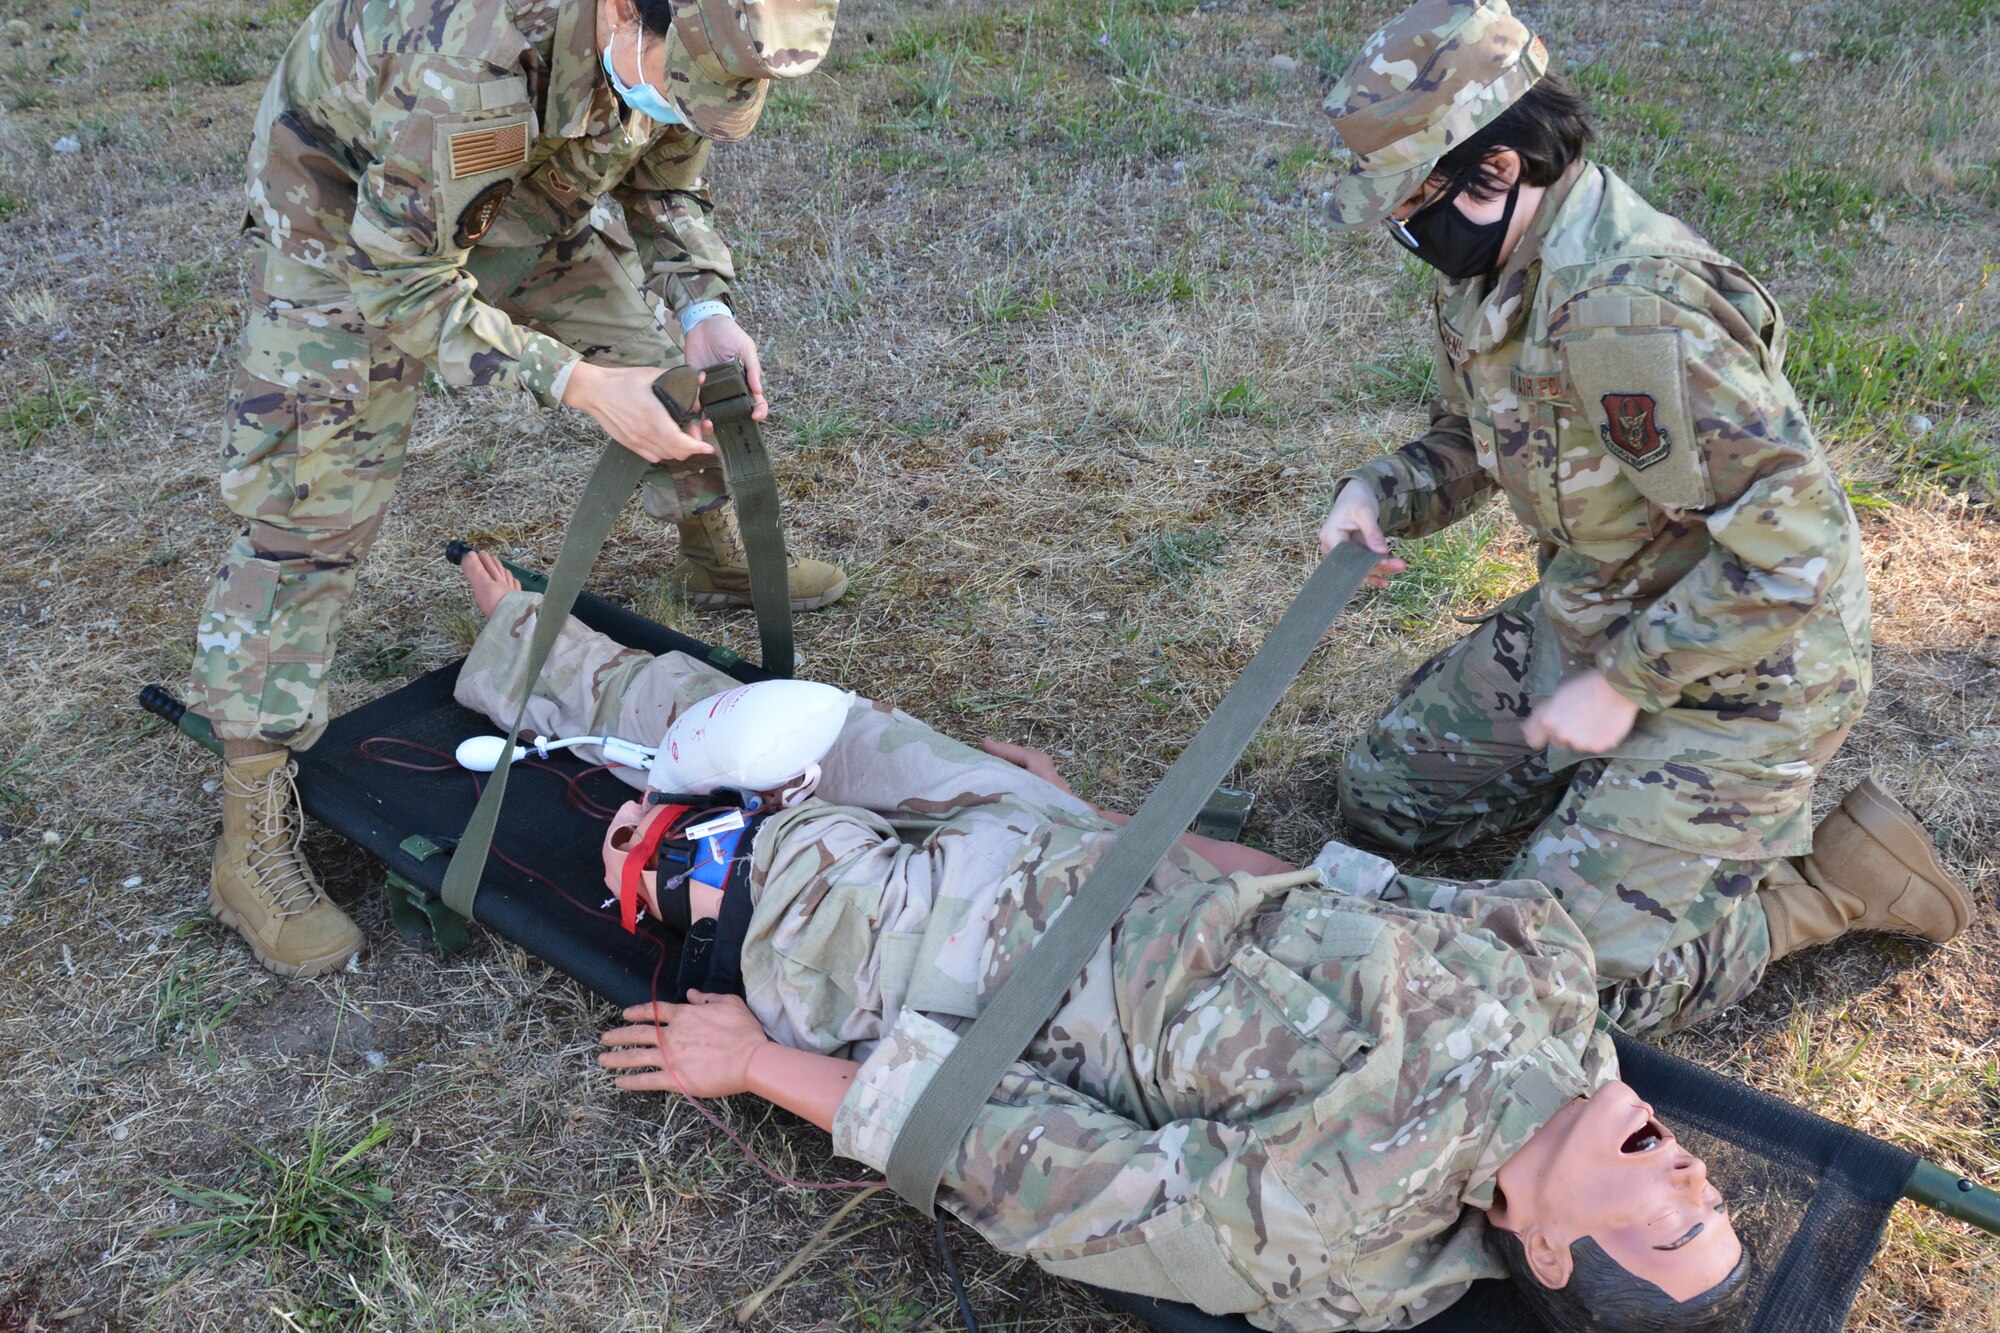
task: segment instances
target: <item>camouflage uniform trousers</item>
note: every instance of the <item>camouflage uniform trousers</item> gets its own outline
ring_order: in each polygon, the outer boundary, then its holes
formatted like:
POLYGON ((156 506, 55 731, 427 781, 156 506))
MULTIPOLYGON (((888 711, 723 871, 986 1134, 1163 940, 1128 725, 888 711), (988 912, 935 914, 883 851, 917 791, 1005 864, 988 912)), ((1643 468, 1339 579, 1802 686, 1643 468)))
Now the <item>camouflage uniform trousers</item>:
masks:
MULTIPOLYGON (((309 747, 327 724, 326 674, 342 616, 405 463, 405 447, 426 367, 365 322, 340 276, 284 256, 259 237, 257 273, 224 426, 221 489, 228 508, 247 523, 224 557, 199 622, 190 698, 224 739, 264 739, 298 749, 309 747)), ((594 230, 532 250, 476 250, 470 266, 484 291, 509 315, 556 337, 589 360, 604 364, 673 366, 682 358, 659 304, 641 288, 636 264, 594 230)), ((646 512, 671 523, 725 501, 728 489, 719 465, 712 461, 656 470, 645 489, 646 512)))
MULTIPOLYGON (((1505 603, 1471 634, 1428 661, 1409 679, 1381 718, 1348 752, 1338 780, 1343 817, 1363 834, 1403 853, 1457 848, 1540 823, 1501 877, 1541 881, 1552 889, 1584 931, 1595 953, 1601 1007, 1609 1019, 1628 1033, 1660 1035, 1690 1025, 1741 999, 1758 985, 1771 958, 1768 925, 1754 892, 1775 862, 1690 852, 1606 827, 1632 821, 1604 817, 1614 801, 1629 810, 1628 767, 1662 776, 1663 762, 1593 758, 1559 770, 1524 740, 1537 589, 1505 603)), ((1698 799, 1699 763, 1676 761, 1657 795, 1664 817, 1670 801, 1698 799)), ((1814 766, 1831 756, 1846 732, 1844 728, 1815 746, 1814 766)))

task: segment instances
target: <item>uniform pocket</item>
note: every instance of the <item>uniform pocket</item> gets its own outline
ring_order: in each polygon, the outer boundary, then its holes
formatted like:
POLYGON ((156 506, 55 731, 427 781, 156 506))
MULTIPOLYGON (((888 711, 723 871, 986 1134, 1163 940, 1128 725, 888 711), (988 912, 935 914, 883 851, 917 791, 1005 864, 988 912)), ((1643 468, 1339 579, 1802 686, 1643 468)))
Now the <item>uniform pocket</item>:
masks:
POLYGON ((1553 409, 1549 403, 1535 399, 1523 399, 1509 392, 1498 392, 1489 398, 1493 461, 1491 469, 1500 487, 1506 492, 1518 515, 1542 540, 1566 541, 1567 533, 1558 496, 1556 442, 1553 409))
POLYGON ((1740 760, 1714 760, 1697 763, 1635 759, 1610 759, 1589 791, 1579 793, 1578 821, 1586 825, 1677 850, 1735 861, 1755 861, 1802 854, 1811 846, 1811 798, 1816 771, 1806 760, 1777 763, 1740 760))
MULTIPOLYGON (((1096 1253, 1064 1258, 1036 1256, 1036 1261, 1053 1276, 1153 1297, 1176 1292, 1181 1300, 1212 1313, 1241 1313, 1266 1305, 1269 1296, 1234 1265, 1219 1239, 1188 1205, 1174 1207, 1143 1225, 1140 1240, 1096 1253)), ((1302 1208, 1286 1189, 1282 1201, 1276 1198, 1280 1183, 1271 1180, 1272 1206, 1287 1205, 1286 1212, 1303 1214, 1302 1208)))
POLYGON ((281 387, 303 397, 357 403, 367 400, 372 338, 356 306, 344 303, 330 306, 262 307, 255 310, 245 336, 242 365, 252 377, 281 387))
POLYGON ((1227 969, 1201 990, 1165 1025, 1159 1057, 1159 1084, 1172 1095, 1177 1115, 1229 1118, 1311 1101, 1369 1048, 1370 1040, 1337 1004, 1297 973, 1257 947, 1245 945, 1232 956, 1227 969))

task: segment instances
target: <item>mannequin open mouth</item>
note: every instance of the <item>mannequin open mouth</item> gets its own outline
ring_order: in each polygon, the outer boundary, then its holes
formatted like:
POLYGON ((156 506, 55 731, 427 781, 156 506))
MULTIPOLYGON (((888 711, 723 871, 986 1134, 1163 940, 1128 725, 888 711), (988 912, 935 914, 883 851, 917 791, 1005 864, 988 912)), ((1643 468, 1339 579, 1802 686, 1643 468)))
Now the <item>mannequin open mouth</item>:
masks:
POLYGON ((1625 1140, 1621 1146, 1621 1152, 1627 1154, 1644 1153, 1666 1141, 1667 1135, 1660 1125, 1649 1117, 1646 1121, 1625 1140))

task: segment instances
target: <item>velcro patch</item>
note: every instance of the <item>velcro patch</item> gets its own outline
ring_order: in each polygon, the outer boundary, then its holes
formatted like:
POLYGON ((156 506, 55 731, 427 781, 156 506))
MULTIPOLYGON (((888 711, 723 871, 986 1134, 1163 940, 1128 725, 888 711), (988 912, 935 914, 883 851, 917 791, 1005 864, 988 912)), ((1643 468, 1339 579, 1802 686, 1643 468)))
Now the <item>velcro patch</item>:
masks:
POLYGON ((1687 397, 1683 360, 1685 350, 1680 333, 1669 326, 1633 329, 1583 328, 1562 339, 1561 351, 1572 400, 1584 415, 1575 434, 1588 440, 1587 430, 1637 490, 1656 506, 1672 510, 1704 509, 1713 502, 1701 444, 1687 397))
POLYGON ((448 149, 452 179, 456 180, 517 165, 525 161, 528 154, 527 123, 517 123, 463 131, 449 136, 448 149))

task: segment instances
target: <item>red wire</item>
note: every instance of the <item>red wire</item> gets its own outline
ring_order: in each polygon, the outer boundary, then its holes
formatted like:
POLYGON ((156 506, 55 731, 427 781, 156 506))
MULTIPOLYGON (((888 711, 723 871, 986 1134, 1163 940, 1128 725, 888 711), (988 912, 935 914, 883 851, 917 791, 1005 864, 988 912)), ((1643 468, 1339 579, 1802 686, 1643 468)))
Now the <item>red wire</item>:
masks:
MULTIPOLYGON (((792 1178, 774 1169, 702 1099, 687 1092, 666 1053, 662 1026, 655 1024, 655 1043, 662 1069, 693 1108, 736 1145, 755 1168, 777 1183, 800 1190, 854 1190, 877 1187, 881 1180, 808 1181, 792 1178)), ((357 746, 359 752, 375 762, 415 772, 446 772, 461 769, 454 756, 402 737, 371 737, 357 746), (400 746, 444 761, 436 764, 423 764, 390 758, 370 748, 382 745, 400 746)), ((612 767, 604 763, 571 775, 543 761, 525 759, 515 762, 513 768, 532 768, 551 773, 564 780, 568 802, 585 815, 608 824, 617 811, 594 800, 579 786, 583 779, 612 767)), ((615 915, 577 899, 550 878, 518 862, 494 847, 489 854, 532 882, 547 888, 587 915, 609 922, 620 921, 615 915)), ((654 931, 642 933, 657 953, 649 987, 653 1005, 661 1003, 661 975, 668 957, 667 945, 654 931)), ((483 788, 478 777, 468 772, 476 801, 483 788)), ((732 807, 715 807, 704 815, 732 807)))

